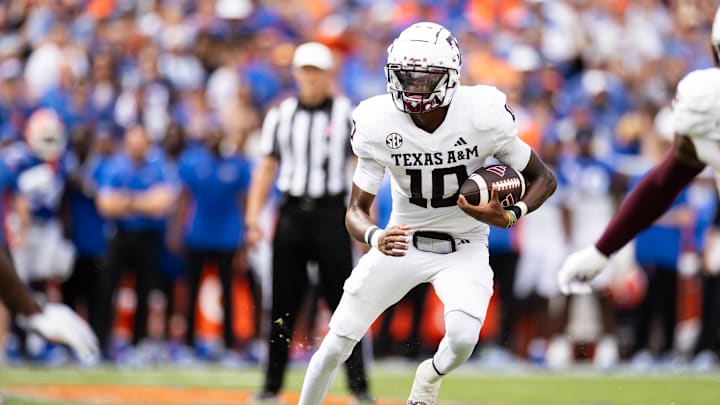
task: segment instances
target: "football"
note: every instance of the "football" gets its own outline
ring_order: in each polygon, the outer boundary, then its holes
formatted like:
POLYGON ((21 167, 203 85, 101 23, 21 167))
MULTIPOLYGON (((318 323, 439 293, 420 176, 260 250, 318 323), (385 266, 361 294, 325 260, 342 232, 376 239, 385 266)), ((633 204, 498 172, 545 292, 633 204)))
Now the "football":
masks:
POLYGON ((480 205, 488 203, 491 195, 490 191, 495 185, 498 189, 499 194, 498 197, 503 207, 513 205, 523 197, 526 189, 526 183, 524 178, 520 172, 509 166, 505 165, 493 165, 479 168, 470 175, 462 184, 460 188, 460 194, 464 195, 467 201, 473 205, 480 205))

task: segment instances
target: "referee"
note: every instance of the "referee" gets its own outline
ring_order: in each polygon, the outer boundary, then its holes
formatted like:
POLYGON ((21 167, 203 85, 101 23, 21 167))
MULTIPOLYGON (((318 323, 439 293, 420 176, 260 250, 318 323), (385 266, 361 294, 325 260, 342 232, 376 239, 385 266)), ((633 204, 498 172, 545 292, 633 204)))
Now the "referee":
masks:
MULTIPOLYGON (((300 306, 309 286, 307 267, 309 261, 317 261, 319 273, 318 290, 332 310, 336 309, 342 294, 344 281, 350 274, 353 264, 351 242, 344 225, 345 199, 350 181, 346 174, 348 160, 351 155, 349 140, 352 106, 346 97, 333 95, 332 67, 333 63, 332 54, 326 46, 318 43, 305 43, 296 49, 293 59, 293 73, 298 89, 298 97, 289 97, 267 113, 262 130, 262 157, 254 173, 249 194, 246 215, 247 243, 252 248, 263 236, 256 221, 277 176, 277 187, 283 194, 273 242, 273 273, 271 323, 269 341, 269 353, 263 389, 256 395, 254 404, 277 403, 288 361, 289 346, 300 306)), ((357 346, 346 363, 349 386, 356 403, 373 403, 368 393, 361 344, 357 346)))

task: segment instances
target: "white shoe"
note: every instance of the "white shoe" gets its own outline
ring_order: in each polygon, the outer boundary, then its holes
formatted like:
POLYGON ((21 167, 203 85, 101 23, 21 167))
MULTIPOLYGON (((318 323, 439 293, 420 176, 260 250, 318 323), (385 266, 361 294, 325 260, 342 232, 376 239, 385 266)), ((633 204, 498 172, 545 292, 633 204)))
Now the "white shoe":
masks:
POLYGON ((703 373, 707 372, 711 372, 717 370, 720 365, 720 361, 719 361, 718 356, 714 351, 710 350, 704 350, 694 356, 691 362, 691 369, 695 372, 703 373))
POLYGON ((636 353, 631 359, 629 364, 630 368, 633 372, 643 373, 651 370, 655 364, 655 360, 653 356, 649 350, 641 350, 636 353))
POLYGON ((597 343, 593 360, 594 367, 601 370, 607 370, 617 366, 619 359, 619 349, 617 339, 612 336, 605 336, 597 343))
POLYGON ((572 343, 565 337, 560 336, 552 338, 545 353, 545 360, 548 367, 554 370, 561 370, 566 369, 573 363, 572 343))
POLYGON ((418 366, 410 395, 407 401, 407 405, 435 405, 438 397, 441 383, 441 379, 434 383, 429 383, 426 376, 431 375, 437 375, 437 374, 432 363, 432 359, 427 359, 418 366))

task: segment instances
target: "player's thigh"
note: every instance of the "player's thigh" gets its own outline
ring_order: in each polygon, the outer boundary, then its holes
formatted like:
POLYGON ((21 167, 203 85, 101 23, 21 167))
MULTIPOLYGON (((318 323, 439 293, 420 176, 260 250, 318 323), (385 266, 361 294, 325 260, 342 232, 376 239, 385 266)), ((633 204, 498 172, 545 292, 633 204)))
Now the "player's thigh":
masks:
POLYGON ((483 321, 493 292, 493 274, 490 268, 487 247, 478 242, 466 245, 461 245, 457 252, 446 255, 443 259, 443 268, 434 275, 431 281, 438 297, 443 302, 445 314, 452 311, 461 311, 483 321))
POLYGON ((361 258, 349 277, 344 284, 344 292, 339 304, 332 316, 330 326, 338 335, 360 340, 370 326, 385 309, 396 302, 415 286, 427 280, 427 276, 421 271, 422 265, 420 258, 411 251, 406 256, 400 257, 386 256, 374 248, 361 258))

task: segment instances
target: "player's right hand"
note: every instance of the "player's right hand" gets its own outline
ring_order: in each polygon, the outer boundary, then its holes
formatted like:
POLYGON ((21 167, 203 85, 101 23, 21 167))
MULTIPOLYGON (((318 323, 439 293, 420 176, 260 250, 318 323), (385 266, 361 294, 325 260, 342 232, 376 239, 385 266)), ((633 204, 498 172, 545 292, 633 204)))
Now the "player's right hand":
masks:
POLYGON ((383 233, 378 240, 378 244, 377 249, 381 251, 383 254, 391 256, 404 256, 409 248, 409 233, 410 227, 407 225, 396 225, 385 229, 383 233))
POLYGON ((560 290, 564 294, 587 294, 592 291, 590 282, 595 276, 601 272, 608 262, 608 257, 597 250, 595 246, 590 246, 574 253, 567 257, 562 266, 558 274, 558 282, 560 290))
POLYGON ((28 328, 38 333, 48 340, 51 341, 68 345, 75 351, 81 361, 86 362, 91 362, 97 360, 99 353, 98 343, 97 338, 87 323, 67 306, 57 303, 47 303, 41 312, 27 316, 25 319, 28 328))

